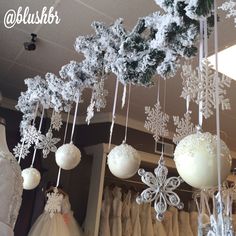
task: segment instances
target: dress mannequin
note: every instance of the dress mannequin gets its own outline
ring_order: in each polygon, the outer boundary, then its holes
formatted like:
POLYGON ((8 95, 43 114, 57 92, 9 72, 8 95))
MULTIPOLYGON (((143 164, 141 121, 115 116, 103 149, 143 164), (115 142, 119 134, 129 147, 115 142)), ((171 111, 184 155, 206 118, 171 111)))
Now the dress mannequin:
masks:
POLYGON ((21 198, 23 187, 22 183, 23 183, 21 175, 21 170, 19 165, 14 157, 10 152, 7 145, 5 131, 5 120, 0 117, 0 201, 1 205, 0 218, 0 236, 10 236, 14 235, 13 231, 15 223, 16 222, 21 203, 21 198))

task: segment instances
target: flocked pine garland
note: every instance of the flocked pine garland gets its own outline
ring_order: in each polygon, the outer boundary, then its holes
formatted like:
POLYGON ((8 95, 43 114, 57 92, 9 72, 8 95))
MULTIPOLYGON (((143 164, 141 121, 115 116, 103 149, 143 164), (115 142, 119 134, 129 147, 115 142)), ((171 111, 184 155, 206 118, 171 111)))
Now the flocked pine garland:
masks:
POLYGON ((95 31, 95 35, 85 36, 81 36, 76 39, 75 48, 78 52, 83 53, 85 58, 82 62, 78 62, 72 61, 68 64, 62 67, 60 74, 61 78, 51 73, 47 73, 44 79, 39 76, 25 80, 27 87, 27 91, 22 93, 18 101, 17 109, 23 113, 23 120, 21 124, 21 130, 31 124, 38 101, 46 109, 52 108, 57 112, 64 111, 68 111, 72 103, 79 98, 82 103, 81 97, 84 89, 88 88, 93 90, 102 76, 111 73, 115 74, 122 84, 131 83, 135 85, 149 86, 153 83, 152 78, 155 74, 166 78, 174 76, 179 65, 178 61, 180 57, 190 58, 196 54, 197 50, 195 45, 199 34, 199 20, 202 16, 211 17, 211 11, 214 0, 180 0, 176 1, 162 0, 155 0, 156 4, 162 8, 164 12, 156 12, 148 16, 139 19, 136 25, 131 31, 127 31, 123 25, 122 19, 118 19, 110 27, 100 22, 94 22, 92 25, 95 31))

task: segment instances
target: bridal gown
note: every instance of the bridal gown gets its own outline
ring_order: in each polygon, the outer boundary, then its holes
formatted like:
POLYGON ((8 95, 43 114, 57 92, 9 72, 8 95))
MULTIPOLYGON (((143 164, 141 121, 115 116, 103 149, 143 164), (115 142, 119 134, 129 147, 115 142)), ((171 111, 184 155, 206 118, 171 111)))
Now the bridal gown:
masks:
POLYGON ((184 211, 180 211, 179 214, 179 236, 184 236, 188 235, 189 236, 193 236, 192 230, 190 224, 190 220, 189 213, 184 211))
POLYGON ((170 206, 169 211, 173 213, 172 222, 173 226, 172 230, 173 230, 175 236, 179 236, 179 224, 178 220, 179 222, 178 216, 179 212, 178 214, 178 209, 174 207, 171 207, 170 206))
POLYGON ((139 204, 137 204, 136 200, 136 196, 134 196, 131 202, 131 216, 132 232, 132 236, 141 236, 141 231, 140 218, 139 216, 140 212, 140 208, 139 204))
POLYGON ((110 191, 108 187, 106 187, 104 191, 104 198, 102 203, 101 214, 100 221, 99 236, 110 236, 111 234, 110 230, 109 215, 110 217, 111 201, 112 201, 110 191))
POLYGON ((19 165, 13 155, 9 152, 4 152, 0 150, 0 201, 1 205, 0 216, 0 236, 12 236, 14 235, 13 231, 15 223, 17 219, 19 210, 21 205, 22 197, 21 198, 23 187, 23 180, 21 176, 21 170, 19 165))
POLYGON ((156 213, 154 208, 152 208, 152 215, 153 231, 153 235, 156 236, 166 236, 165 228, 164 227, 162 223, 163 222, 158 221, 156 218, 156 213))
POLYGON ((125 196, 123 201, 122 214, 122 236, 131 236, 132 232, 132 227, 130 214, 131 206, 131 193, 129 190, 128 192, 125 196))
POLYGON ((173 213, 170 211, 166 211, 165 215, 164 216, 163 223, 166 233, 167 236, 175 236, 173 232, 173 213))
POLYGON ((71 207, 68 196, 65 196, 55 190, 53 191, 55 192, 47 194, 48 198, 47 202, 45 206, 44 211, 38 218, 32 227, 28 235, 29 236, 82 236, 82 232, 73 216, 73 212, 71 211, 71 207))
POLYGON ((122 206, 122 195, 121 188, 117 187, 115 187, 112 192, 113 194, 112 210, 111 223, 111 236, 122 236, 122 224, 121 220, 122 206))
POLYGON ((190 223, 193 235, 194 236, 198 236, 198 212, 194 211, 190 212, 190 223))
POLYGON ((151 212, 151 204, 143 204, 141 205, 140 206, 140 216, 141 228, 142 236, 151 236, 155 235, 153 233, 152 219, 151 212))

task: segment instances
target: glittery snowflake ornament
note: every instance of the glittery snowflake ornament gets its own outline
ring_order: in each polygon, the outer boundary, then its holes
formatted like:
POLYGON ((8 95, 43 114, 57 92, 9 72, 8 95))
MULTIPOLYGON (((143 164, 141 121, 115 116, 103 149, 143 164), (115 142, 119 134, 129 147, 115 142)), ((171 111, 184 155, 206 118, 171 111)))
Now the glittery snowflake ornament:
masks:
POLYGON ((37 144, 37 148, 40 149, 42 149, 43 154, 43 158, 47 158, 48 154, 51 152, 56 152, 57 150, 56 144, 61 140, 58 138, 53 138, 53 136, 52 129, 50 128, 47 133, 46 135, 42 135, 41 137, 41 141, 37 144))
MULTIPOLYGON (((191 65, 184 65, 182 68, 183 72, 182 72, 181 76, 183 80, 183 89, 181 97, 191 100, 198 104, 201 104, 202 108, 201 111, 203 115, 206 119, 213 115, 214 111, 216 107, 216 96, 215 98, 216 90, 216 84, 215 73, 210 63, 206 58, 202 62, 202 67, 201 71, 198 67, 195 71, 192 69, 191 65)), ((222 110, 226 110, 230 109, 230 104, 229 99, 225 97, 226 92, 225 87, 230 87, 231 82, 230 78, 224 75, 220 76, 219 74, 218 92, 219 90, 219 102, 221 106, 222 110)))
POLYGON ((55 214, 55 213, 59 213, 61 212, 63 197, 64 196, 60 193, 59 193, 57 188, 54 188, 53 192, 49 193, 47 193, 47 195, 48 199, 46 204, 45 207, 45 211, 49 212, 50 217, 52 218, 55 214))
POLYGON ((15 157, 21 158, 23 159, 30 153, 29 148, 29 146, 24 144, 24 143, 19 142, 13 149, 13 153, 15 157))
POLYGON ((53 129, 59 131, 63 123, 62 124, 62 119, 61 114, 57 112, 53 112, 51 119, 51 125, 53 129))
POLYGON ((154 106, 154 108, 152 108, 148 106, 145 107, 145 114, 147 114, 147 116, 144 127, 153 134, 153 137, 156 142, 161 138, 159 137, 164 137, 168 136, 168 132, 169 133, 166 127, 169 120, 169 116, 161 110, 161 107, 160 102, 157 102, 154 106))
POLYGON ((167 178, 168 170, 164 162, 163 157, 161 157, 158 164, 157 168, 154 170, 154 174, 150 172, 147 172, 143 169, 139 169, 138 173, 141 177, 142 182, 146 184, 149 187, 143 191, 140 196, 137 197, 136 200, 138 204, 145 203, 149 203, 154 201, 154 208, 156 212, 156 216, 157 220, 162 221, 164 217, 164 213, 166 212, 168 206, 173 206, 182 209, 184 204, 181 202, 179 196, 173 191, 183 182, 181 177, 173 177, 167 178))
POLYGON ((24 135, 23 139, 25 143, 29 146, 33 145, 33 144, 37 143, 41 136, 41 135, 40 131, 37 130, 35 126, 31 125, 30 126, 29 125, 25 131, 24 130, 24 135))
POLYGON ((197 130, 193 123, 191 121, 191 117, 190 112, 186 112, 184 115, 184 118, 179 119, 181 118, 178 116, 173 116, 174 124, 176 127, 177 125, 176 132, 173 137, 173 142, 176 144, 182 139, 187 136, 196 132, 197 130))

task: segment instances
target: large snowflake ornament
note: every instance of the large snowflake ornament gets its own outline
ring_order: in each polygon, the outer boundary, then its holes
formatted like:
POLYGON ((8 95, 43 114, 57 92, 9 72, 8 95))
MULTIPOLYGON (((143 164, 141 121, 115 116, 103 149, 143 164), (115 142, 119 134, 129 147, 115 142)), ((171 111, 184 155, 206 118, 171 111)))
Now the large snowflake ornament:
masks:
POLYGON ((162 137, 168 136, 168 132, 169 133, 166 127, 167 127, 167 123, 169 120, 169 116, 165 113, 161 111, 161 106, 159 102, 157 102, 154 106, 154 108, 152 108, 148 106, 145 107, 145 114, 147 114, 147 116, 144 127, 153 134, 154 139, 156 142, 162 137))
POLYGON ((41 132, 37 130, 35 126, 31 125, 30 126, 29 125, 25 131, 24 131, 23 135, 24 135, 23 139, 26 145, 30 146, 38 142, 38 141, 41 137, 41 132))
POLYGON ((164 163, 162 156, 158 164, 157 168, 154 170, 154 174, 150 172, 146 172, 144 169, 139 169, 138 173, 141 177, 142 182, 146 184, 149 187, 143 191, 140 196, 137 197, 136 200, 138 204, 145 203, 149 203, 154 201, 154 208, 157 214, 156 217, 159 221, 163 220, 164 216, 168 206, 173 206, 182 209, 184 204, 181 202, 179 196, 173 191, 183 182, 181 177, 173 177, 167 178, 168 170, 164 163))
POLYGON ((226 17, 227 18, 235 17, 234 18, 235 28, 236 26, 236 2, 232 0, 227 0, 229 1, 225 1, 219 8, 220 9, 226 12, 227 12, 226 17))
MULTIPOLYGON (((182 75, 183 83, 183 89, 181 97, 191 100, 198 104, 202 105, 201 111, 206 119, 213 115, 213 111, 216 107, 216 84, 215 73, 210 63, 206 58, 202 62, 202 69, 197 68, 196 70, 193 70, 191 66, 187 66, 185 65, 182 67, 183 71, 182 75)), ((228 76, 223 75, 219 77, 218 81, 218 86, 219 102, 221 106, 222 110, 226 110, 230 109, 230 104, 229 99, 225 97, 226 92, 225 87, 230 87, 231 80, 228 76)))
POLYGON ((176 132, 173 137, 173 142, 176 144, 182 139, 187 136, 196 132, 196 128, 192 122, 191 121, 191 117, 190 112, 188 112, 184 114, 184 118, 179 119, 181 118, 178 116, 173 116, 174 124, 176 127, 177 125, 176 132))
POLYGON ((40 149, 42 149, 43 154, 43 158, 47 158, 47 157, 50 152, 56 152, 57 150, 56 144, 61 140, 58 138, 53 138, 53 136, 52 129, 50 128, 47 133, 46 135, 41 135, 41 139, 39 143, 37 144, 37 148, 40 149))
POLYGON ((57 112, 53 112, 51 119, 51 127, 55 130, 59 131, 63 123, 62 124, 62 119, 61 114, 57 112))
POLYGON ((23 159, 30 153, 29 148, 28 144, 27 146, 23 141, 23 143, 19 142, 13 149, 13 153, 15 157, 21 158, 23 159))
POLYGON ((47 196, 48 198, 47 202, 45 206, 45 211, 49 212, 50 217, 52 218, 55 214, 56 213, 61 213, 62 207, 63 196, 60 192, 59 194, 57 187, 56 189, 55 187, 52 193, 48 193, 47 196))

